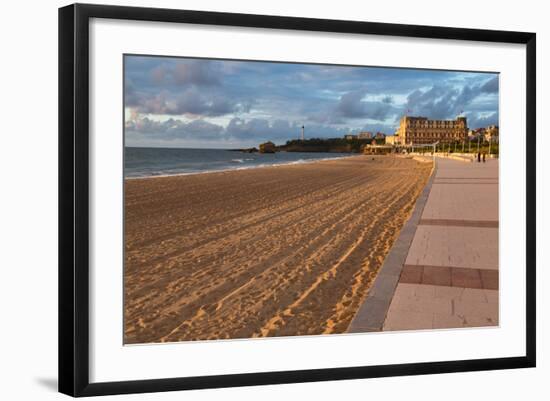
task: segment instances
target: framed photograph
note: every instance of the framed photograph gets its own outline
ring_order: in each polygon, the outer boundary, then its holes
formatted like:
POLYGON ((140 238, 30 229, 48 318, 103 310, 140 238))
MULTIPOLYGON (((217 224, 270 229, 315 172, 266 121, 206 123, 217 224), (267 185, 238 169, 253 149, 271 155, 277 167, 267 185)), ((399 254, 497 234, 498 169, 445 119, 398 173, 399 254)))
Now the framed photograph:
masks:
POLYGON ((535 367, 535 81, 535 33, 531 33, 194 11, 77 4, 59 9, 59 391, 74 396, 84 396, 535 367))

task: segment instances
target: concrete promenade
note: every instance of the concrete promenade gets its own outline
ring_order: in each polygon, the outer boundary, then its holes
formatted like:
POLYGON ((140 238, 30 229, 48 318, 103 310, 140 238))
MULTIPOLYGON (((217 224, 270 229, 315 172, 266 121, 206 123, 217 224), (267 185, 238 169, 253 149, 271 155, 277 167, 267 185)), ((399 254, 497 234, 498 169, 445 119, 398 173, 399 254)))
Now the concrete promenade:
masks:
POLYGON ((470 163, 438 157, 435 172, 419 200, 411 218, 404 228, 382 267, 369 295, 351 323, 348 332, 391 330, 410 330, 467 327, 494 326, 498 324, 498 159, 490 159, 485 163, 470 163))

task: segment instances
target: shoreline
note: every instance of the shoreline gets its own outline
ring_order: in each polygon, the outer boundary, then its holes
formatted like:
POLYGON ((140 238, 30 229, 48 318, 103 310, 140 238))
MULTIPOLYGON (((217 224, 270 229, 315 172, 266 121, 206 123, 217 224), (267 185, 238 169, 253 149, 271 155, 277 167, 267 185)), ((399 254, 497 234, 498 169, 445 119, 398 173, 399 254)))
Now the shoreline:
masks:
POLYGON ((429 176, 431 165, 407 158, 387 156, 357 156, 307 163, 240 170, 232 174, 202 174, 166 177, 162 180, 125 180, 125 284, 124 343, 129 344, 345 333, 412 209, 429 176))
POLYGON ((361 156, 363 154, 355 154, 355 155, 332 157, 313 159, 308 159, 306 160, 302 159, 294 161, 285 162, 273 164, 263 164, 244 167, 238 167, 215 170, 211 170, 192 172, 186 172, 171 174, 163 174, 146 176, 132 177, 124 177, 124 180, 139 180, 155 178, 164 178, 182 176, 198 175, 203 174, 220 173, 246 170, 262 168, 286 166, 308 164, 326 161, 350 158, 361 156))

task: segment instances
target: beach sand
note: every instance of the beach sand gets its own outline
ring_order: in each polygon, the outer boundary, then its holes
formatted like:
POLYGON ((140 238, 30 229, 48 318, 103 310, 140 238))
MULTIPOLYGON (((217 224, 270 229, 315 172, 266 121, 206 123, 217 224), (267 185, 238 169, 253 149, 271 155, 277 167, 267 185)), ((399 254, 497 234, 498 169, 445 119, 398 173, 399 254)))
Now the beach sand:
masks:
POLYGON ((432 164, 394 156, 358 156, 342 159, 301 164, 181 176, 125 180, 125 339, 126 344, 254 337, 343 333, 363 300, 386 255, 412 210, 417 197, 427 181, 432 164))

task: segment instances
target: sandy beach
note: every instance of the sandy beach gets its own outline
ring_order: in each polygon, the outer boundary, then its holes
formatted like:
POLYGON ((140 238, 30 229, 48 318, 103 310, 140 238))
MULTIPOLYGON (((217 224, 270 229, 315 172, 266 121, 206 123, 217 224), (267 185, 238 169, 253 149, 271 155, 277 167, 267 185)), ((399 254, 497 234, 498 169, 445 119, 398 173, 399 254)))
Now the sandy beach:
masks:
POLYGON ((412 210, 416 199, 428 179, 432 163, 420 163, 411 159, 388 156, 358 156, 350 158, 292 165, 182 176, 125 180, 125 344, 253 337, 344 333, 363 300, 387 253, 412 210))

